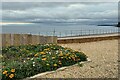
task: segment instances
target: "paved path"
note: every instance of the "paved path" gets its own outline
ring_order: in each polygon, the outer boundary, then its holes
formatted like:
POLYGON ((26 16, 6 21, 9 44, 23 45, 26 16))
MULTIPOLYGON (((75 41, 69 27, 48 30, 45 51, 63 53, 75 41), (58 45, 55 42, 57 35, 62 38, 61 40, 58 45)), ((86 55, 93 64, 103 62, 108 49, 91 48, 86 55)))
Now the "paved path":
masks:
POLYGON ((114 78, 118 77, 118 40, 107 40, 103 41, 94 42, 86 43, 75 43, 63 44, 59 44, 62 46, 71 48, 75 50, 82 51, 91 59, 91 62, 88 62, 83 65, 83 67, 77 66, 78 65, 74 66, 71 66, 68 68, 62 71, 58 71, 54 73, 40 76, 37 78, 114 78))
POLYGON ((77 36, 71 37, 73 36, 69 37, 64 37, 58 38, 58 40, 67 39, 75 39, 86 38, 90 38, 99 37, 103 37, 114 36, 118 36, 120 34, 116 33, 114 34, 106 34, 98 35, 94 35, 82 36, 77 36))

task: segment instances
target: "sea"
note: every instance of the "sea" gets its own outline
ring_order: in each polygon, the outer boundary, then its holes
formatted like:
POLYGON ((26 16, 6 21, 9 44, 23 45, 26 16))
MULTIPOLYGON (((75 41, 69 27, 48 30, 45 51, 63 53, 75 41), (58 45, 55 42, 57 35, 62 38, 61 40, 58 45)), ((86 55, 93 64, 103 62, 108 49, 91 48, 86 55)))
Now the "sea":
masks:
POLYGON ((32 23, 30 24, 14 24, 2 25, 2 33, 6 33, 17 34, 26 34, 39 35, 52 36, 56 36, 60 37, 69 36, 86 35, 101 34, 111 33, 115 33, 119 32, 118 27, 112 26, 106 26, 90 25, 86 25, 85 23, 85 25, 77 23, 32 23))

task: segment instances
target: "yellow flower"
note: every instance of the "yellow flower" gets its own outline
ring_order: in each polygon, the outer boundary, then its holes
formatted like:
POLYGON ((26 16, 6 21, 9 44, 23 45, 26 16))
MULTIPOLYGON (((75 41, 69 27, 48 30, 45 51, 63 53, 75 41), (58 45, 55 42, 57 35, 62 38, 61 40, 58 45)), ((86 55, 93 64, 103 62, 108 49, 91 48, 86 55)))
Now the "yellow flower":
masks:
POLYGON ((63 56, 63 54, 61 53, 57 56, 63 56))
POLYGON ((4 56, 0 55, 0 59, 1 58, 4 56))
POLYGON ((15 72, 15 69, 11 69, 11 72, 15 72))
POLYGON ((10 74, 9 77, 12 78, 14 77, 14 74, 10 74))
POLYGON ((49 66, 49 64, 45 64, 48 66, 49 66))
POLYGON ((71 59, 71 57, 68 58, 71 59))
POLYGON ((43 49, 46 51, 47 51, 47 49, 43 49))
POLYGON ((55 59, 55 57, 52 57, 52 59, 55 59))
POLYGON ((50 50, 50 48, 47 49, 50 50))
POLYGON ((66 54, 67 57, 69 54, 66 54))
POLYGON ((5 70, 3 73, 3 74, 7 74, 8 71, 5 70))
POLYGON ((29 60, 31 58, 28 57, 27 59, 29 60))
POLYGON ((60 61, 59 64, 62 64, 60 61))
POLYGON ((44 52, 40 52, 40 54, 47 54, 44 52))
POLYGON ((42 58, 43 62, 44 61, 48 58, 42 58))
POLYGON ((47 56, 46 55, 42 55, 43 58, 47 56))
POLYGON ((44 51, 51 50, 49 48, 43 50, 46 50, 44 51))
POLYGON ((57 66, 57 64, 54 64, 54 66, 57 66))
POLYGON ((38 55, 38 53, 37 53, 33 56, 37 57, 38 55))
POLYGON ((59 62, 61 62, 60 60, 59 62))
POLYGON ((60 58, 63 59, 63 57, 60 58))
POLYGON ((5 75, 8 76, 8 74, 5 75))

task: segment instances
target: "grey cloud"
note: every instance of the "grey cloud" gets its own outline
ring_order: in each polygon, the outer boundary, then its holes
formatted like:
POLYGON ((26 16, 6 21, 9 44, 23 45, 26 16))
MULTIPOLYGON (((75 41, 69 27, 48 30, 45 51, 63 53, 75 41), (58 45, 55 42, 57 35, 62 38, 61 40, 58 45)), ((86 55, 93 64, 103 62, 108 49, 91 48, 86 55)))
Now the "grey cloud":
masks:
POLYGON ((67 22, 76 21, 81 22, 85 22, 84 20, 88 20, 86 22, 89 22, 97 20, 96 22, 100 22, 105 21, 103 22, 113 21, 110 19, 115 19, 115 21, 116 21, 118 13, 117 9, 118 7, 117 3, 108 3, 98 2, 96 3, 92 2, 72 3, 65 3, 53 2, 37 3, 26 2, 18 3, 14 2, 10 3, 5 2, 2 6, 2 13, 3 21, 19 21, 26 22, 24 21, 37 22, 50 21, 61 22, 59 21, 67 22))
MULTIPOLYGON (((51 8, 54 7, 58 7, 63 6, 61 7, 66 7, 73 4, 77 5, 78 4, 90 5, 94 5, 98 6, 102 4, 103 6, 105 4, 106 6, 106 2, 2 2, 2 9, 5 10, 22 10, 34 8, 39 7, 43 7, 41 8, 47 7, 51 8)), ((110 5, 112 3, 113 4, 116 2, 108 2, 110 5)))
POLYGON ((62 6, 66 6, 70 4, 68 1, 68 3, 60 2, 3 2, 2 5, 2 9, 5 10, 23 10, 35 8, 39 7, 40 9, 40 7, 43 8, 49 7, 49 8, 62 6))

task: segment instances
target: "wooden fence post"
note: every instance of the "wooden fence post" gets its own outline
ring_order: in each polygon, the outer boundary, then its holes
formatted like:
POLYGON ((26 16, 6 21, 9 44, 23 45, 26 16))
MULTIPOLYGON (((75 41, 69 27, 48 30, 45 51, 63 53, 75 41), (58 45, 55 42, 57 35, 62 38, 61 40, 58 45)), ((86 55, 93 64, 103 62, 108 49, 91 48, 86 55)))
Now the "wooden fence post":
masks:
POLYGON ((4 48, 6 44, 5 43, 6 39, 5 41, 5 34, 2 34, 2 45, 4 48))
POLYGON ((2 34, 0 34, 0 49, 2 49, 2 34))
MULTIPOLYGON (((19 46, 20 44, 20 35, 18 34, 14 34, 14 46, 19 46)), ((12 38, 11 37, 11 39, 12 39, 12 38)))
POLYGON ((5 46, 11 46, 11 34, 5 34, 5 46))
POLYGON ((32 44, 32 36, 33 35, 29 34, 27 36, 27 44, 32 44))
POLYGON ((25 34, 22 34, 23 38, 23 45, 26 45, 27 43, 27 36, 29 35, 25 34))

